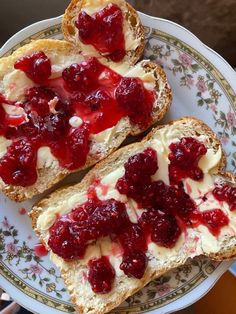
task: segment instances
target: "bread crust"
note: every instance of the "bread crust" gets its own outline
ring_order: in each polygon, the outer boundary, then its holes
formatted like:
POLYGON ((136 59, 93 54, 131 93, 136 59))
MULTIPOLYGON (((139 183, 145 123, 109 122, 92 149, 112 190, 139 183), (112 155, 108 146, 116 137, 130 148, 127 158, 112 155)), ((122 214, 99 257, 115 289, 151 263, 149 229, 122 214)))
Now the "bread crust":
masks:
MULTIPOLYGON (((122 62, 124 61, 128 62, 132 65, 136 64, 142 57, 144 52, 145 46, 145 37, 144 28, 141 23, 140 19, 136 10, 128 3, 125 1, 119 0, 123 2, 127 9, 127 13, 122 12, 126 23, 129 23, 131 29, 133 33, 134 37, 140 39, 140 43, 134 50, 130 50, 126 51, 126 55, 122 62)), ((84 0, 72 0, 66 10, 62 20, 62 29, 65 39, 76 44, 80 50, 80 44, 79 38, 76 38, 77 33, 76 28, 74 24, 76 18, 83 8, 83 4, 84 0)))
MULTIPOLYGON (((75 193, 88 190, 86 189, 92 182, 95 176, 102 177, 114 169, 114 164, 117 169, 126 160, 142 148, 147 141, 153 138, 157 131, 163 128, 167 128, 172 125, 176 126, 181 125, 187 136, 196 135, 206 135, 210 140, 210 147, 217 151, 221 145, 219 140, 212 130, 200 120, 190 117, 186 117, 171 122, 166 125, 159 126, 155 128, 146 136, 144 140, 121 148, 96 165, 84 178, 80 183, 62 188, 54 192, 43 199, 33 206, 32 210, 29 215, 32 221, 33 228, 37 234, 46 245, 45 240, 37 226, 37 220, 41 213, 48 207, 58 203, 62 198, 66 198, 75 193)), ((102 314, 108 312, 123 302, 127 298, 139 290, 152 280, 167 272, 169 270, 184 264, 189 256, 184 256, 179 259, 166 264, 160 269, 149 269, 141 280, 139 280, 136 286, 130 289, 122 290, 122 293, 116 293, 116 298, 113 298, 113 302, 108 302, 100 308, 96 307, 89 309, 83 304, 79 304, 74 290, 72 286, 72 280, 67 270, 61 268, 61 274, 67 286, 73 302, 76 304, 76 308, 78 313, 102 314)), ((219 261, 235 258, 236 254, 236 236, 227 239, 219 252, 215 253, 203 254, 213 259, 219 261)), ((222 156, 217 166, 214 168, 213 175, 219 177, 233 184, 236 184, 236 174, 224 170, 226 163, 226 157, 223 151, 222 156)), ((79 262, 74 261, 69 263, 69 268, 71 269, 79 267, 79 262)), ((109 300, 109 294, 107 299, 109 300)))
MULTIPOLYGON (((126 120, 122 127, 117 129, 117 131, 114 135, 114 139, 109 147, 104 146, 103 149, 99 155, 93 155, 89 154, 86 162, 84 166, 74 171, 69 171, 60 167, 54 168, 55 169, 48 168, 38 169, 38 179, 35 184, 29 187, 24 187, 8 185, 1 180, 0 181, 0 190, 6 194, 11 199, 17 202, 21 202, 45 191, 63 179, 70 173, 85 169, 95 164, 100 160, 104 158, 119 147, 128 135, 136 135, 141 133, 145 130, 130 124, 129 120, 127 117, 126 120)), ((14 66, 14 63, 20 58, 26 55, 40 50, 46 53, 55 53, 59 56, 62 55, 79 54, 77 47, 70 43, 65 41, 48 39, 43 39, 34 41, 18 49, 10 56, 0 59, 0 80, 2 80, 5 74, 11 72, 14 66)), ((156 78, 156 82, 157 102, 153 111, 149 127, 154 123, 160 120, 166 113, 168 111, 172 101, 172 94, 165 74, 161 67, 149 61, 141 61, 142 67, 147 72, 153 71, 156 78)))

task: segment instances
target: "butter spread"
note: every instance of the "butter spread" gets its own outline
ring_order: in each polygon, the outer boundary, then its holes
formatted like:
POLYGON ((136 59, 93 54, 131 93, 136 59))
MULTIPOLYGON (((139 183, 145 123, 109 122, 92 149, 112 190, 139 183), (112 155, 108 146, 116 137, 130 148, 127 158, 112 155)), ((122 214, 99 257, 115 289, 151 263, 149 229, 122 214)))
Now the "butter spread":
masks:
POLYGON ((3 77, 2 83, 3 91, 4 89, 4 94, 7 99, 11 101, 23 101, 24 99, 24 95, 26 88, 29 88, 34 86, 35 85, 32 80, 29 79, 25 74, 25 73, 19 70, 13 70, 7 74, 3 77))
POLYGON ((49 147, 45 146, 41 147, 40 147, 37 152, 37 167, 38 169, 47 168, 54 168, 59 167, 59 164, 57 159, 53 156, 49 147))
POLYGON ((12 141, 5 138, 6 137, 0 136, 0 158, 1 158, 5 155, 7 151, 7 148, 10 144, 11 146, 12 141))

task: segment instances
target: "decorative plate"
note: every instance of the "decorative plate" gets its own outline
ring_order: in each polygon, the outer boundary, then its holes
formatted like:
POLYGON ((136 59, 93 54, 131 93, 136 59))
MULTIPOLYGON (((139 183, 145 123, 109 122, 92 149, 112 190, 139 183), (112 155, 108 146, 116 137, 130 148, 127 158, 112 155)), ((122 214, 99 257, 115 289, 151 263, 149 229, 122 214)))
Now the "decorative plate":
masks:
MULTIPOLYGON (((206 46, 190 32, 173 22, 140 14, 146 31, 147 42, 145 56, 162 65, 166 71, 174 94, 173 105, 165 120, 176 118, 186 115, 193 115, 205 121, 218 135, 227 153, 229 170, 236 171, 236 74, 223 58, 206 46)), ((16 301, 33 312, 50 314, 69 313, 74 311, 59 273, 50 262, 48 257, 40 258, 34 254, 34 246, 37 241, 26 213, 31 207, 35 200, 19 204, 12 202, 1 195, 0 200, 1 207, 0 218, 0 284, 16 301)), ((190 261, 185 265, 172 271, 150 283, 147 287, 128 299, 117 309, 111 313, 115 314, 126 313, 168 313, 186 307, 204 295, 230 266, 230 262, 218 263, 202 257, 190 261)), ((3 47, 0 52, 1 56, 9 55, 16 49, 34 39, 43 38, 62 38, 60 26, 61 17, 40 22, 29 26, 12 37, 3 47)))

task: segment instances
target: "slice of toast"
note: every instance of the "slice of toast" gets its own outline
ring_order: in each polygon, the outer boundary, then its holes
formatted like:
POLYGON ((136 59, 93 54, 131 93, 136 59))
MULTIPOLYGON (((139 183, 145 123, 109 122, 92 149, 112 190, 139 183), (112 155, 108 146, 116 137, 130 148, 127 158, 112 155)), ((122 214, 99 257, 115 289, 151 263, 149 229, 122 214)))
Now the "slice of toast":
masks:
MULTIPOLYGON (((24 101, 24 90, 37 85, 27 77, 24 72, 14 69, 14 63, 20 58, 38 51, 42 51, 47 55, 51 62, 52 66, 52 73, 50 78, 54 78, 61 77, 62 70, 74 63, 78 63, 85 59, 79 53, 75 46, 68 42, 56 40, 45 39, 34 41, 16 50, 11 56, 0 59, 0 93, 4 95, 8 100, 15 101, 24 101)), ((154 90, 157 97, 157 99, 153 107, 153 111, 149 127, 150 126, 161 119, 169 109, 172 98, 171 91, 164 71, 156 64, 144 60, 135 66, 131 68, 125 63, 118 67, 113 64, 113 70, 124 76, 137 76, 143 79, 144 84, 152 84, 154 90)), ((0 184, 0 189, 11 199, 17 201, 22 201, 33 197, 49 188, 73 171, 60 167, 56 159, 51 155, 44 155, 45 152, 41 152, 38 156, 37 166, 38 178, 36 182, 32 185, 27 187, 16 186, 5 184, 1 179, 0 184)), ((97 135, 90 138, 91 142, 90 149, 86 162, 79 170, 89 167, 105 157, 113 151, 117 149, 124 140, 129 134, 136 135, 144 130, 135 125, 131 125, 128 118, 124 117, 113 128, 105 130, 103 134, 99 133, 97 135)), ((1 157, 6 153, 7 143, 5 138, 1 136, 1 157)), ((100 59, 101 62, 107 63, 106 60, 100 59)))
MULTIPOLYGON (((91 45, 87 45, 83 44, 79 37, 78 30, 75 25, 75 21, 76 21, 80 12, 83 11, 90 15, 97 12, 105 7, 109 4, 115 4, 121 9, 123 16, 123 29, 125 40, 125 50, 126 54, 123 60, 131 64, 135 64, 139 60, 140 60, 143 54, 145 46, 145 42, 144 29, 142 25, 139 17, 136 11, 130 4, 123 0, 78 0, 72 0, 65 12, 62 22, 62 30, 64 34, 65 39, 77 45, 80 51, 81 50, 83 54, 87 54, 97 56, 102 55, 91 45)), ((106 56, 103 54, 104 58, 106 56)))
MULTIPOLYGON (((101 200, 113 198, 135 207, 134 201, 120 194, 115 187, 116 182, 124 173, 124 165, 130 157, 150 147, 157 151, 159 169, 154 178, 168 183, 168 164, 169 144, 178 142, 183 137, 193 137, 205 145, 207 152, 205 156, 200 159, 198 165, 204 173, 203 181, 198 183, 187 178, 184 182, 184 187, 195 201, 199 200, 193 193, 206 193, 214 188, 214 183, 236 185, 236 175, 224 170, 226 159, 219 140, 210 128, 201 121, 190 117, 186 117, 153 129, 144 140, 121 148, 95 166, 80 183, 62 188, 54 192, 34 205, 30 214, 33 227, 40 239, 50 251, 50 257, 60 270, 73 302, 76 306, 78 313, 102 314, 108 312, 151 281, 171 269, 184 264, 189 257, 204 255, 216 260, 225 260, 234 258, 236 254, 236 233, 235 212, 229 210, 223 201, 216 204, 229 217, 229 225, 220 230, 220 234, 215 236, 204 226, 187 227, 173 248, 166 248, 151 242, 147 249, 148 265, 143 277, 139 279, 128 277, 119 269, 120 257, 114 251, 107 238, 101 238, 94 244, 89 245, 83 259, 79 259, 72 261, 66 261, 51 251, 48 245, 49 229, 60 215, 67 214, 79 204, 83 204, 88 198, 87 192, 89 187, 93 186, 95 177, 102 184, 109 185, 103 190, 96 189, 97 194, 101 200), (116 272, 115 280, 111 292, 104 294, 94 293, 87 279, 88 269, 88 260, 107 254, 116 272)), ((200 201, 198 210, 202 210, 200 201)), ((132 215, 128 212, 131 220, 132 215)), ((135 206, 137 215, 138 210, 135 206)))

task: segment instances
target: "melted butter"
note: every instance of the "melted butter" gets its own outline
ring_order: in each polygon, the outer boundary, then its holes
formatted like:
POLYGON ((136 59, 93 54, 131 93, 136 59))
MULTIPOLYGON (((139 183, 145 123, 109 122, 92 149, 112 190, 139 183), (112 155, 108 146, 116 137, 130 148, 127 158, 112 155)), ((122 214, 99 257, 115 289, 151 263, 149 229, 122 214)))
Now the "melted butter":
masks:
POLYGON ((40 147, 37 152, 37 167, 38 169, 47 168, 57 168, 59 167, 59 163, 57 159, 53 156, 49 147, 45 146, 41 147, 40 147))
POLYGON ((19 70, 12 70, 12 71, 5 75, 3 78, 2 82, 3 86, 4 94, 7 99, 11 101, 23 101, 24 99, 25 90, 28 88, 32 87, 35 85, 32 80, 29 79, 25 74, 25 73, 19 70))
POLYGON ((158 169, 156 173, 152 176, 152 179, 156 181, 159 180, 163 180, 165 184, 169 184, 168 166, 169 164, 168 155, 166 152, 165 147, 162 142, 157 139, 153 139, 151 142, 151 146, 155 149, 157 153, 158 165, 158 169))
POLYGON ((183 180, 184 186, 185 191, 194 199, 200 198, 204 196, 207 192, 212 190, 214 187, 214 182, 213 178, 210 174, 206 173, 205 172, 203 180, 199 181, 195 181, 189 178, 187 178, 183 180))
POLYGON ((218 240, 217 237, 216 237, 210 233, 207 227, 203 225, 200 225, 197 229, 199 232, 201 241, 200 245, 203 253, 215 253, 220 250, 220 245, 218 240))
POLYGON ((222 151, 220 146, 216 153, 213 149, 208 149, 206 154, 203 156, 201 158, 198 165, 201 170, 205 173, 207 173, 219 164, 220 160, 222 156, 222 151))
POLYGON ((45 231, 49 229, 53 224, 59 215, 63 215, 68 213, 77 205, 82 204, 87 201, 87 193, 85 190, 84 192, 78 193, 71 196, 64 200, 62 200, 55 205, 51 207, 50 207, 39 216, 37 222, 37 228, 38 228, 45 231))
POLYGON ((8 146, 10 146, 12 142, 13 141, 9 140, 2 136, 0 136, 0 158, 1 158, 6 154, 8 146))
POLYGON ((116 170, 111 172, 107 175, 102 178, 101 183, 103 184, 107 184, 112 187, 114 187, 118 179, 122 177, 124 175, 125 171, 124 167, 123 166, 116 169, 116 170))
POLYGON ((181 251, 185 242, 184 236, 182 233, 177 242, 173 248, 168 248, 162 247, 153 242, 150 242, 148 245, 148 250, 157 260, 162 259, 167 259, 174 255, 178 255, 181 251))
POLYGON ((52 74, 50 78, 56 78, 61 76, 63 70, 68 67, 72 64, 75 63, 79 63, 83 61, 84 59, 81 55, 77 53, 77 54, 64 55, 56 53, 50 52, 52 53, 47 53, 47 55, 50 59, 52 66, 52 74))
POLYGON ((87 246, 85 254, 83 258, 83 259, 80 260, 82 265, 87 265, 89 261, 89 260, 97 258, 99 258, 103 255, 100 244, 98 243, 94 243, 87 246))
POLYGON ((102 131, 96 134, 90 134, 91 145, 90 146, 90 152, 92 155, 100 152, 104 152, 105 148, 107 150, 108 147, 114 146, 114 139, 116 135, 117 137, 119 133, 121 133, 124 128, 127 128, 128 120, 128 118, 122 118, 116 125, 112 127, 102 131))

